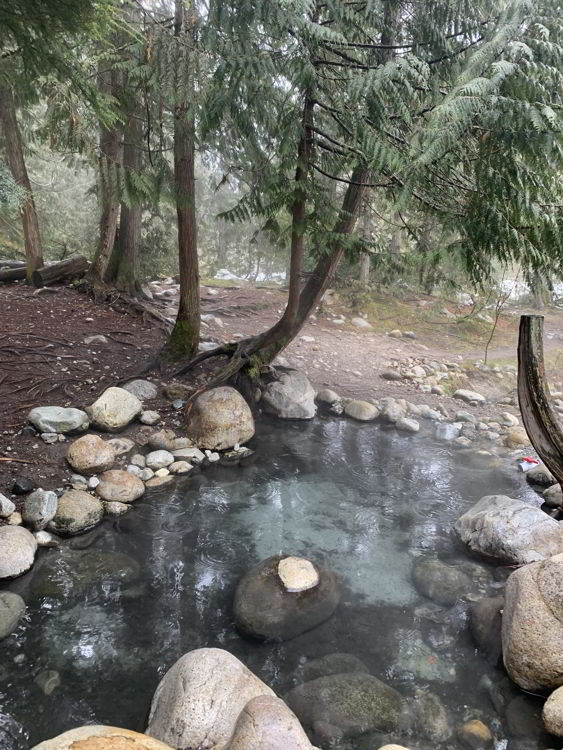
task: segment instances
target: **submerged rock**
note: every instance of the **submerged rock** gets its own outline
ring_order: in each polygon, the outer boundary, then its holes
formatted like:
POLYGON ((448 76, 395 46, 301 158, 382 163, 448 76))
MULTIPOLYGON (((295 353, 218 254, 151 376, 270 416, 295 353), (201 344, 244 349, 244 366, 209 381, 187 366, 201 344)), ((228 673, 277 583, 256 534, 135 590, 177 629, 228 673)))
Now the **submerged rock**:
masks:
POLYGON ((26 529, 20 526, 0 526, 0 579, 9 578, 14 578, 20 576, 32 567, 34 561, 37 548, 37 542, 34 536, 26 529))
POLYGON ((37 429, 40 433, 54 433, 63 434, 84 431, 89 427, 89 421, 88 416, 84 411, 74 408, 66 408, 58 406, 47 406, 45 407, 37 407, 31 410, 28 415, 28 419, 37 429))
POLYGON ((26 605, 23 599, 18 594, 7 591, 0 591, 0 640, 4 639, 14 631, 18 624, 26 609, 26 605))
POLYGON ((62 536, 70 536, 83 533, 97 525, 102 520, 104 512, 102 502, 85 491, 72 489, 65 492, 59 499, 56 515, 48 526, 50 530, 62 536))
POLYGON ((306 375, 298 370, 288 370, 280 373, 279 379, 267 384, 262 395, 262 402, 266 412, 280 418, 289 419, 311 419, 316 415, 315 392, 306 375))
POLYGON ((401 697, 399 693, 372 675, 357 673, 342 673, 319 678, 305 683, 289 691, 285 700, 306 728, 311 729, 316 722, 323 722, 339 728, 345 737, 354 737, 371 731, 378 730, 390 732, 396 729, 399 723, 401 708, 401 697))
POLYGON ((250 408, 240 393, 232 387, 224 386, 202 393, 193 403, 188 420, 187 429, 188 436, 200 449, 219 450, 226 450, 232 448, 236 445, 245 443, 253 437, 255 432, 254 419, 250 408))
POLYGON ((286 589, 278 573, 278 566, 284 556, 273 556, 260 563, 245 574, 240 581, 235 592, 233 611, 236 626, 244 633, 263 640, 284 641, 295 637, 315 627, 332 615, 340 599, 340 587, 336 575, 328 570, 314 566, 319 579, 318 585, 303 591, 293 593, 286 589))
POLYGON ((319 658, 307 661, 303 667, 302 673, 304 683, 322 677, 342 673, 370 673, 365 664, 357 657, 351 654, 345 653, 332 653, 319 658))
POLYGON ((74 470, 81 474, 93 474, 110 469, 114 462, 116 457, 115 449, 107 442, 95 435, 89 434, 78 439, 70 445, 67 455, 67 461, 74 470))
POLYGON ((250 700, 263 695, 275 697, 273 691, 253 674, 246 666, 227 651, 214 648, 202 648, 190 652, 181 657, 168 671, 159 684, 153 698, 146 733, 176 748, 212 748, 228 741, 231 737, 239 715, 250 700))
POLYGON ((437 559, 431 558, 418 558, 415 562, 413 568, 413 580, 416 588, 423 595, 440 604, 449 606, 454 604, 459 599, 471 591, 473 587, 472 581, 467 574, 455 567, 448 565, 437 559))
POLYGON ((495 665, 499 662, 502 652, 502 639, 501 635, 502 623, 502 610, 504 606, 504 596, 482 598, 470 605, 470 630, 480 650, 484 653, 491 664, 495 665))
POLYGON ((434 742, 445 742, 452 734, 452 730, 446 709, 437 695, 427 690, 417 690, 413 699, 408 702, 407 706, 408 716, 410 720, 409 732, 416 737, 423 737, 434 742))
POLYGON ((457 734, 460 743, 469 750, 486 750, 493 747, 494 739, 492 734, 488 727, 480 720, 470 720, 459 728, 457 734))
POLYGON ((90 725, 68 731, 52 739, 44 741, 31 750, 174 750, 170 746, 147 736, 130 730, 107 726, 90 725))
POLYGON ((504 664, 511 678, 523 689, 533 691, 549 688, 553 689, 563 685, 563 601, 561 595, 563 588, 563 553, 549 559, 526 566, 512 573, 506 584, 504 609, 502 621, 502 643, 504 664))
POLYGON ((90 406, 85 409, 93 425, 101 429, 109 431, 117 431, 123 429, 142 412, 142 402, 134 395, 127 390, 116 387, 110 387, 90 406))
POLYGON ((472 551, 510 563, 523 564, 543 559, 559 553, 563 551, 563 534, 561 525, 538 508, 503 495, 492 495, 484 497, 456 521, 455 529, 463 542, 467 544, 472 551))

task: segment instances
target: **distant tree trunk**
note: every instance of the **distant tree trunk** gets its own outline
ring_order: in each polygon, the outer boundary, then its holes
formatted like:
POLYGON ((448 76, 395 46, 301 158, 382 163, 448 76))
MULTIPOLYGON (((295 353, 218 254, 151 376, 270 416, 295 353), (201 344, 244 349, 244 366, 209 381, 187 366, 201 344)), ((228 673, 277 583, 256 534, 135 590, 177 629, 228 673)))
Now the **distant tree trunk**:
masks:
MULTIPOLYGON (((109 126, 101 121, 100 128, 98 168, 99 173, 98 198, 100 209, 99 235, 97 248, 90 272, 91 277, 100 280, 104 280, 112 252, 114 248, 120 208, 119 191, 120 174, 123 156, 122 134, 119 125, 115 124, 109 126)), ((102 62, 98 73, 97 82, 99 93, 117 98, 121 97, 122 73, 114 69, 106 70, 108 62, 102 62)))
MULTIPOLYGON (((368 288, 369 282, 371 259, 369 253, 363 252, 360 257, 359 270, 359 279, 360 285, 364 288, 368 288)), ((368 241, 370 237, 369 205, 366 199, 363 206, 363 232, 364 240, 368 241)))
POLYGON ((549 287, 550 285, 539 271, 535 271, 530 284, 533 297, 533 306, 535 310, 544 310, 548 296, 549 298, 549 287))
POLYGON ((24 189, 26 193, 20 209, 24 240, 27 268, 27 279, 31 282, 32 272, 44 265, 39 226, 33 195, 25 163, 22 139, 18 123, 15 103, 11 86, 2 84, 0 88, 0 123, 4 137, 6 155, 8 164, 15 182, 24 189))
POLYGON ((197 232, 195 178, 195 138, 193 69, 189 46, 193 46, 195 35, 195 18, 192 11, 187 19, 183 0, 175 0, 175 22, 174 29, 179 55, 178 63, 187 75, 187 81, 179 74, 176 83, 176 97, 174 117, 174 175, 177 213, 180 281, 180 292, 179 307, 175 324, 166 346, 168 355, 174 358, 194 354, 198 348, 200 332, 200 313, 199 268, 197 249, 197 232))

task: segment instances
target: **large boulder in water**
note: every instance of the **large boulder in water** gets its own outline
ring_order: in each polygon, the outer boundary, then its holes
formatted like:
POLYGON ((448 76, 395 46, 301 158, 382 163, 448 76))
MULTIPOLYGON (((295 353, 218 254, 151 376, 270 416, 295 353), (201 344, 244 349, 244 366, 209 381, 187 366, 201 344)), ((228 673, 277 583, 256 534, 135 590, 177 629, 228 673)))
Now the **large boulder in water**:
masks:
POLYGON ((92 424, 103 430, 112 431, 118 431, 125 428, 128 424, 140 414, 143 408, 142 402, 132 393, 122 388, 116 387, 110 387, 90 406, 86 407, 86 412, 92 424))
POLYGON ((455 528, 462 541, 466 543, 472 551, 513 564, 524 564, 544 559, 563 551, 563 530, 560 524, 538 508, 503 495, 493 495, 483 497, 456 521, 455 528))
POLYGON ((234 596, 234 617, 236 625, 241 632, 262 640, 283 641, 293 638, 313 628, 328 619, 333 613, 340 599, 340 586, 337 576, 331 571, 315 566, 306 561, 317 573, 316 582, 311 579, 310 586, 301 590, 295 590, 298 586, 287 586, 280 576, 280 564, 287 560, 287 556, 273 556, 263 561, 246 573, 239 582, 234 596))
POLYGON ((147 736, 130 730, 107 726, 90 725, 68 731, 52 739, 44 741, 31 750, 173 750, 170 746, 147 736))
POLYGON ((229 741, 221 750, 314 750, 308 738, 295 715, 280 698, 268 695, 262 695, 250 700, 239 715, 232 735, 229 741))
POLYGON ((67 490, 59 500, 56 514, 47 528, 61 536, 71 536, 86 532, 102 521, 104 510, 101 501, 83 490, 67 490))
POLYGON ((507 582, 505 593, 505 602, 502 620, 502 643, 504 664, 511 678, 524 690, 534 691, 563 686, 563 584, 563 553, 546 560, 528 565, 512 573, 507 582))
POLYGON ((378 730, 385 732, 392 732, 398 727, 401 712, 402 700, 399 693, 372 675, 359 673, 342 673, 319 678, 300 685, 290 691, 286 696, 286 702, 307 729, 312 729, 315 724, 322 722, 339 728, 345 737, 352 737, 378 730))
POLYGON ((252 438, 255 432, 255 428, 253 416, 249 406, 237 390, 228 386, 222 386, 202 393, 195 401, 191 407, 187 429, 187 435, 198 446, 203 449, 216 450, 226 450, 232 448, 237 444, 243 444, 252 438))
POLYGON ((431 558, 418 558, 415 562, 413 568, 413 581, 419 593, 442 605, 451 606, 459 599, 469 593, 473 587, 473 583, 468 575, 454 566, 448 565, 437 559, 431 558))
POLYGON ((315 416, 317 409, 315 403, 315 391, 305 374, 297 370, 286 370, 279 375, 278 379, 267 384, 262 395, 262 403, 266 412, 280 418, 291 419, 310 419, 315 416))
POLYGON ((14 578, 21 575, 31 568, 33 564, 37 547, 37 542, 34 536, 26 529, 20 526, 2 526, 0 529, 0 579, 8 578, 14 578))
POLYGON ((235 657, 227 651, 214 648, 202 648, 190 652, 181 657, 168 671, 159 684, 153 697, 146 733, 174 747, 189 750, 201 748, 212 748, 228 741, 231 737, 239 715, 250 700, 262 695, 274 696, 273 691, 260 680, 235 657))

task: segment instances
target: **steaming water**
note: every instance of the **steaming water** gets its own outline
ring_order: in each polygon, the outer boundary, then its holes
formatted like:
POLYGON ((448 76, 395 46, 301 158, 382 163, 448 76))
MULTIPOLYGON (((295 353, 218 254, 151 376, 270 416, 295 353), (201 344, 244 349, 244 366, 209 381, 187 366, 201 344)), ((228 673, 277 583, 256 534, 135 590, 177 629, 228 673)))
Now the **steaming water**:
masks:
MULTIPOLYGON (((477 652, 467 629, 466 607, 460 602, 450 612, 419 595, 410 581, 413 562, 417 556, 439 557, 468 571, 475 582, 474 594, 497 594, 509 571, 470 560, 450 532, 456 518, 483 495, 501 492, 519 498, 529 491, 513 469, 495 458, 473 457, 449 449, 426 435, 404 436, 376 425, 321 418, 305 423, 261 423, 258 428, 256 463, 243 467, 210 467, 196 475, 147 493, 126 516, 105 523, 87 535, 64 542, 60 550, 41 550, 33 571, 3 587, 21 594, 29 605, 27 617, 14 634, 0 643, 0 748, 23 750, 72 727, 93 722, 143 730, 152 693, 167 668, 186 651, 205 645, 229 649, 281 695, 298 681, 303 661, 338 651, 355 654, 377 675, 408 697, 423 687, 437 694, 449 710, 454 728, 468 718, 481 718, 493 728, 500 745, 516 730, 496 714, 486 685, 504 686, 505 675, 477 652), (284 644, 262 644, 239 637, 232 620, 231 601, 238 578, 259 560, 280 552, 306 556, 338 572, 345 583, 343 599, 334 616, 316 629, 284 644)), ((425 749, 436 745, 416 737, 361 738, 340 746, 359 750, 379 747, 385 739, 425 749)), ((538 722, 533 721, 529 747, 542 747, 538 722)), ((533 698, 524 697, 519 716, 538 710, 533 698)))

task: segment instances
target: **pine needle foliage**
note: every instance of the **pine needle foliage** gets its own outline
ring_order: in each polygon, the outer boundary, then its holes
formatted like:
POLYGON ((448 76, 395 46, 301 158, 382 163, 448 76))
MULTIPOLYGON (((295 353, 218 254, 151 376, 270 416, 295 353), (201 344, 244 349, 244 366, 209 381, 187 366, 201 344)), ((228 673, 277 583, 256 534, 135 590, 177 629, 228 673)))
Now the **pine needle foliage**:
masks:
POLYGON ((526 0, 440 0, 436 2, 383 0, 282 0, 275 4, 264 0, 212 0, 203 39, 210 56, 211 80, 201 112, 200 137, 211 143, 229 174, 245 181, 249 187, 243 199, 223 218, 240 222, 258 214, 271 232, 288 225, 279 216, 289 211, 298 190, 305 191, 307 208, 304 232, 310 254, 319 256, 342 244, 353 257, 365 242, 357 235, 336 236, 333 230, 343 193, 358 167, 370 176, 361 185, 382 191, 398 210, 413 208, 434 215, 455 239, 450 250, 458 254, 475 280, 485 279, 495 261, 522 264, 525 269, 561 276, 563 272, 561 169, 562 165, 561 120, 563 57, 563 9, 558 2, 526 0), (300 141, 305 137, 310 147, 303 180, 297 185, 295 178, 300 141), (303 122, 304 102, 313 102, 312 120, 303 122))

